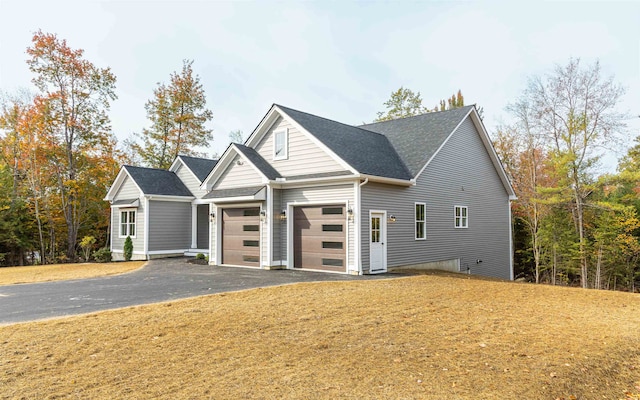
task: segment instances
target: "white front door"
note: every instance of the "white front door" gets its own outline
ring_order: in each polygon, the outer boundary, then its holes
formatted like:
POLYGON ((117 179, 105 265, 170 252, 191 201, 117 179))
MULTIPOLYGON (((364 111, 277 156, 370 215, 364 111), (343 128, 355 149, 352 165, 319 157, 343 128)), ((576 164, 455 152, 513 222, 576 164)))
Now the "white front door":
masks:
POLYGON ((386 223, 385 212, 371 211, 370 214, 370 230, 369 234, 370 244, 370 273, 382 273, 387 271, 386 252, 385 242, 386 240, 386 223))

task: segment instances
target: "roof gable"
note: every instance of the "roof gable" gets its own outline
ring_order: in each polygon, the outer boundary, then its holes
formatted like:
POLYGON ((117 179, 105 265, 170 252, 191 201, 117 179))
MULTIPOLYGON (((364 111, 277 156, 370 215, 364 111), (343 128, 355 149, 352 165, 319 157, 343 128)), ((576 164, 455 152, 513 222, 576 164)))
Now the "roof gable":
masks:
POLYGON ((225 173, 232 165, 232 163, 237 156, 248 163, 257 173, 263 181, 274 180, 280 177, 277 171, 252 148, 232 142, 227 148, 211 171, 202 183, 201 187, 207 190, 212 190, 225 175, 225 173))
POLYGON ((294 121, 306 131, 312 135, 337 156, 358 172, 362 174, 404 180, 410 180, 412 176, 386 136, 370 131, 285 107, 276 105, 288 118, 294 121))
POLYGON ((255 149, 239 144, 234 144, 237 150, 243 155, 266 177, 270 180, 274 180, 282 176, 261 156, 261 155, 257 153, 255 149))
POLYGON ((130 166, 124 166, 123 168, 143 193, 145 195, 155 195, 176 196, 193 197, 193 195, 175 173, 167 170, 130 166))
MULTIPOLYGON (((214 159, 209 159, 187 156, 183 155, 179 155, 176 159, 177 162, 178 158, 196 177, 201 184, 214 167, 218 160, 214 159)), ((173 170, 173 164, 170 170, 173 170)))
POLYGON ((359 127, 386 136, 406 165, 413 177, 417 176, 427 163, 475 106, 466 106, 451 110, 428 113, 415 116, 363 125, 359 127))

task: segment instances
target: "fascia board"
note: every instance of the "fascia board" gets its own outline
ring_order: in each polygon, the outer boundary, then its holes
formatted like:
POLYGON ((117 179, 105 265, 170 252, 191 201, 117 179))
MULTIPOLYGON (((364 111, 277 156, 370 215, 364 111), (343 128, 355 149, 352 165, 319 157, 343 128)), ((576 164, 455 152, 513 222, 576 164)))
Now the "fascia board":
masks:
POLYGON ((288 188, 303 187, 314 184, 318 185, 340 183, 350 183, 359 177, 355 175, 345 175, 347 176, 333 177, 313 178, 294 180, 291 181, 273 180, 268 183, 274 188, 281 189, 288 188))
POLYGON ((207 188, 214 186, 213 184, 209 185, 209 181, 214 178, 218 178, 221 173, 220 171, 224 171, 226 165, 230 162, 228 154, 232 148, 232 144, 229 144, 218 161, 214 166, 207 176, 202 182, 199 188, 206 191, 211 190, 207 188))
POLYGON ((247 139, 244 144, 248 147, 255 148, 256 145, 261 141, 263 137, 277 120, 281 116, 277 110, 274 103, 269 110, 262 119, 258 125, 247 139))
POLYGON ((477 129, 480 133, 481 139, 499 176, 510 198, 512 197, 516 198, 515 192, 511 184, 492 143, 488 133, 475 108, 473 106, 471 115, 471 119, 477 129))
POLYGON ((182 196, 162 195, 145 195, 145 196, 148 200, 165 201, 187 202, 192 202, 195 198, 196 197, 190 196, 182 196))
POLYGON ((370 182, 388 183, 388 184, 404 186, 414 186, 417 182, 414 180, 407 180, 392 178, 383 177, 371 175, 361 174, 360 177, 362 178, 369 179, 370 182))

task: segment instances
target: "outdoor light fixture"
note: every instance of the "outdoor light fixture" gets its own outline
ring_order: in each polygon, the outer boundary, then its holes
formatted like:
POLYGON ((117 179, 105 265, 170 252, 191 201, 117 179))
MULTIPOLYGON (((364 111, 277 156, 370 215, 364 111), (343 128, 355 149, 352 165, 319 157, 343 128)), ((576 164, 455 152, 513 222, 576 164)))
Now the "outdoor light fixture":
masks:
POLYGON ((392 214, 388 217, 388 221, 391 223, 395 223, 396 221, 396 216, 392 214))
POLYGON ((282 210, 280 214, 280 219, 281 221, 285 221, 287 217, 286 212, 286 210, 282 210))
POLYGON ((212 221, 214 221, 216 216, 215 212, 212 211, 210 214, 210 217, 212 221))
POLYGON ((260 214, 260 218, 263 222, 266 218, 266 210, 261 210, 259 214, 260 214))

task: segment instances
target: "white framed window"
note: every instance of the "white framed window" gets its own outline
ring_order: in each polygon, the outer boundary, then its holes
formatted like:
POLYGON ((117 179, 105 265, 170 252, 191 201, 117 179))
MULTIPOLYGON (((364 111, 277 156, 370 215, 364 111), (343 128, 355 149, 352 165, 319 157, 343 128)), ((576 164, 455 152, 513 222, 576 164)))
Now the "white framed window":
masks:
POLYGON ((415 203, 415 240, 426 240, 426 203, 415 203))
POLYGON ((136 233, 136 209, 130 210, 120 210, 120 223, 119 238, 126 238, 128 235, 135 239, 136 233))
POLYGON ((454 224, 455 228, 468 228, 468 207, 464 206, 454 206, 454 224))
POLYGON ((273 160, 282 160, 288 158, 288 129, 286 128, 281 130, 274 131, 273 136, 274 134, 274 153, 273 160))

